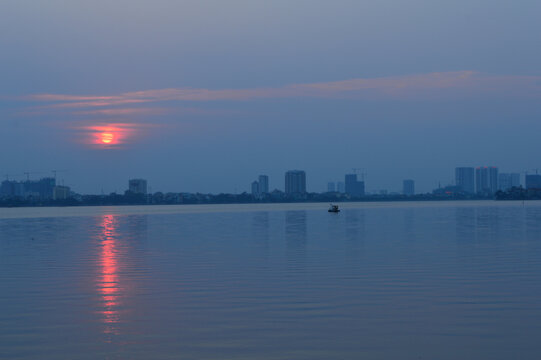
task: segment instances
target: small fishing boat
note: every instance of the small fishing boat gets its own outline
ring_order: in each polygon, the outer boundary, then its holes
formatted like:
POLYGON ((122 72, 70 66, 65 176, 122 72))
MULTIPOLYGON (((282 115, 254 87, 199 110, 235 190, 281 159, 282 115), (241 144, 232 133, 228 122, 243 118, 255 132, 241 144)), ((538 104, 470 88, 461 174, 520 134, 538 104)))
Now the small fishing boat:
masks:
POLYGON ((328 212, 335 213, 341 212, 340 211, 340 210, 338 206, 339 205, 336 205, 330 204, 330 206, 328 210, 328 212))

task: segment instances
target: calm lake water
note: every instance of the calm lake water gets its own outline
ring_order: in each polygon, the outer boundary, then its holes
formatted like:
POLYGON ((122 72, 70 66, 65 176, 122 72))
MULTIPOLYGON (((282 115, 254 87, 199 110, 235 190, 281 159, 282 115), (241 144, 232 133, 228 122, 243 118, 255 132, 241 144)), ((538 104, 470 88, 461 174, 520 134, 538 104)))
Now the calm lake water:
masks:
POLYGON ((5 359, 517 359, 540 359, 541 343, 541 202, 469 202, 344 204, 340 214, 327 213, 328 204, 252 205, 0 209, 0 358, 5 359))

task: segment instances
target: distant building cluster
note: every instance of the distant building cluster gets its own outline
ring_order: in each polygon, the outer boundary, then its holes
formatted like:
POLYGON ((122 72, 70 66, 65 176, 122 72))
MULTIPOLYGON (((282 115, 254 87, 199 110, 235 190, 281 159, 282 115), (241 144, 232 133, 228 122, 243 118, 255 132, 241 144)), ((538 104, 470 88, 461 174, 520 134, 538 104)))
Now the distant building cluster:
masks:
MULTIPOLYGON (((305 170, 289 170, 284 173, 284 191, 276 189, 271 191, 269 185, 269 175, 260 175, 251 183, 250 192, 237 195, 229 194, 210 195, 212 194, 170 193, 164 194, 160 192, 152 194, 148 192, 147 180, 141 179, 129 179, 129 189, 125 194, 131 202, 144 202, 153 204, 206 203, 247 202, 268 202, 320 200, 330 200, 334 201, 363 199, 372 200, 395 199, 403 199, 410 198, 415 199, 464 198, 474 199, 479 198, 491 198, 499 191, 508 191, 515 188, 519 188, 521 178, 519 173, 499 173, 498 168, 494 166, 485 166, 481 167, 455 167, 455 185, 450 185, 436 189, 431 193, 421 194, 416 193, 415 183, 414 179, 403 179, 401 192, 389 192, 385 190, 379 190, 367 194, 365 187, 364 173, 359 180, 357 173, 345 174, 343 182, 328 182, 326 192, 321 193, 307 192, 307 176, 305 170)), ((525 176, 526 189, 541 189, 541 175, 534 174, 525 176)))
POLYGON ((15 181, 6 180, 1 183, 0 188, 0 198, 17 198, 27 200, 33 200, 37 201, 44 200, 60 200, 67 199, 70 195, 70 188, 66 186, 60 186, 56 184, 56 179, 51 177, 48 177, 37 180, 15 181))
MULTIPOLYGON (((463 193, 490 196, 494 194, 498 191, 506 191, 514 187, 520 187, 520 173, 499 173, 497 167, 491 166, 490 167, 484 166, 475 168, 471 167, 456 167, 455 172, 456 190, 463 193)), ((533 178, 540 175, 526 175, 526 185, 528 188, 528 182, 533 178)))
POLYGON ((276 202, 319 201, 353 201, 360 200, 367 201, 457 199, 486 199, 490 198, 504 200, 529 199, 541 199, 541 174, 525 174, 524 179, 525 188, 521 186, 521 175, 517 173, 500 173, 496 166, 484 166, 480 167, 455 167, 455 184, 436 188, 431 193, 417 194, 414 179, 403 179, 401 191, 392 192, 382 189, 367 193, 365 186, 365 174, 361 174, 360 180, 356 171, 344 175, 344 181, 327 183, 326 192, 307 192, 307 176, 305 170, 289 170, 284 173, 284 191, 276 189, 271 191, 269 185, 269 175, 260 175, 251 184, 251 192, 236 194, 166 193, 159 192, 151 193, 146 179, 134 178, 128 180, 128 189, 122 194, 112 193, 108 195, 82 195, 72 192, 68 186, 57 186, 56 177, 45 177, 38 180, 30 180, 28 174, 26 181, 16 181, 7 179, 0 184, 0 206, 45 206, 53 204, 68 205, 112 205, 135 204, 182 204, 276 202))
MULTIPOLYGON (((285 172, 284 177, 284 192, 277 190, 269 192, 269 177, 265 175, 260 175, 258 180, 251 182, 251 193, 253 197, 258 199, 269 198, 278 198, 282 197, 288 199, 299 200, 306 199, 308 193, 306 184, 307 182, 306 172, 303 170, 290 170, 285 172)), ((345 174, 345 182, 327 182, 327 193, 339 195, 342 194, 352 198, 361 197, 365 195, 365 182, 357 179, 357 174, 345 174)))
POLYGON ((251 192, 254 197, 259 198, 269 193, 269 177, 266 175, 259 175, 258 180, 252 182, 251 187, 251 192))

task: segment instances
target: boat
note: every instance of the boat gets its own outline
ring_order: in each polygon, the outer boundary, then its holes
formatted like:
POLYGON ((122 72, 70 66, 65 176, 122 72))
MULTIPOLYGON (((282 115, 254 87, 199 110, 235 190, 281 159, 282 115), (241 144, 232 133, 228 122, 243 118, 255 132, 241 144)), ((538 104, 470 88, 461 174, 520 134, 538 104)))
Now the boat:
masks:
POLYGON ((338 206, 339 205, 336 205, 330 204, 330 206, 328 210, 328 212, 335 213, 341 212, 340 211, 340 210, 338 206))

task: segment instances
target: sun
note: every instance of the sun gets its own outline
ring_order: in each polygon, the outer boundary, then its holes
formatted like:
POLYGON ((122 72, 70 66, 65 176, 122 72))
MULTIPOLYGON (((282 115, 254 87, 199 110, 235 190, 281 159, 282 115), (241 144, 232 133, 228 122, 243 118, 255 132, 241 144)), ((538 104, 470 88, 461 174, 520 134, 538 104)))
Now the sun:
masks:
POLYGON ((118 123, 114 124, 100 124, 92 126, 83 127, 87 135, 83 142, 96 149, 118 149, 122 148, 127 144, 128 140, 132 140, 135 139, 138 132, 138 125, 130 123, 118 123))
POLYGON ((109 144, 113 141, 114 137, 115 136, 111 133, 102 133, 101 136, 101 142, 105 144, 109 144))

